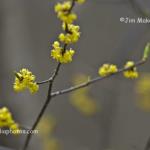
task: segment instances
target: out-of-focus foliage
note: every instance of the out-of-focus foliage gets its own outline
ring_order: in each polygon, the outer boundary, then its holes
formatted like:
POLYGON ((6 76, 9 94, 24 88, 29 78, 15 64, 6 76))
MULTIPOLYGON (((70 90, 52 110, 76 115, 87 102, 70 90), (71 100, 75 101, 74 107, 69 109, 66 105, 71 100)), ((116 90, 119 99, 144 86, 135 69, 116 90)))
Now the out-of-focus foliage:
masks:
POLYGON ((137 98, 138 96, 137 100, 137 104, 139 108, 147 112, 150 112, 150 73, 143 73, 139 79, 136 84, 136 91, 138 95, 137 98))
POLYGON ((59 140, 58 139, 53 136, 55 135, 53 135, 57 126, 57 122, 55 118, 52 116, 45 116, 41 121, 38 127, 39 132, 39 136, 41 140, 42 138, 42 149, 45 150, 59 150, 61 149, 61 145, 59 140))
MULTIPOLYGON (((85 88, 81 89, 74 92, 70 94, 70 102, 74 107, 75 108, 82 114, 85 116, 92 116, 96 114, 100 109, 100 105, 99 107, 96 101, 89 93, 90 88, 88 87, 85 88)), ((80 74, 76 75, 73 79, 73 85, 76 85, 81 83, 84 82, 88 81, 89 79, 86 75, 80 74)))
POLYGON ((60 150, 61 148, 60 141, 56 138, 48 138, 50 139, 45 139, 43 143, 43 146, 44 150, 60 150))
POLYGON ((39 131, 41 136, 46 136, 50 135, 55 131, 57 124, 56 119, 52 116, 47 116, 43 117, 43 118, 40 123, 38 127, 39 131))

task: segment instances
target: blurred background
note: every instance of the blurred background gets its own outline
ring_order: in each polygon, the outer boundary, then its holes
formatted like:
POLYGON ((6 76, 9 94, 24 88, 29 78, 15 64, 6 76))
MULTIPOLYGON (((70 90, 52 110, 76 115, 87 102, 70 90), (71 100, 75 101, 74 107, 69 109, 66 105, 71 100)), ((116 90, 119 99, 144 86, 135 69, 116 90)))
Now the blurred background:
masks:
MULTIPOLYGON (((150 60, 146 64, 138 68, 140 75, 139 79, 135 80, 129 80, 124 78, 120 75, 102 81, 82 90, 69 94, 60 96, 53 99, 46 112, 39 126, 39 134, 33 137, 29 147, 30 150, 121 150, 134 150, 144 149, 147 141, 150 136, 150 67, 150 60)), ((40 91, 36 94, 32 96, 29 92, 15 93, 12 88, 14 80, 14 76, 13 71, 18 71, 22 68, 27 68, 33 72, 39 81, 49 78, 49 77, 56 65, 56 62, 50 58, 50 46, 61 31, 61 23, 57 18, 53 8, 58 0, 0 0, 0 62, 1 66, 0 77, 0 107, 7 106, 12 113, 16 121, 20 124, 28 127, 32 126, 46 98, 47 90, 47 85, 40 85, 40 91)), ((82 34, 79 42, 71 47, 76 50, 76 54, 72 63, 62 66, 59 75, 56 80, 54 90, 63 89, 70 86, 87 79, 89 77, 94 77, 98 75, 97 73, 99 66, 106 62, 117 64, 121 68, 127 60, 132 60, 137 61, 141 58, 145 44, 150 41, 150 24, 124 23, 120 22, 120 17, 126 17, 133 18, 144 17, 150 14, 150 0, 88 0, 85 4, 81 6, 77 5, 74 10, 79 16, 76 23, 80 25, 82 34)), ((25 135, 18 136, 8 135, 10 136, 0 135, 0 145, 14 149, 18 149, 22 147, 25 139, 25 135)))

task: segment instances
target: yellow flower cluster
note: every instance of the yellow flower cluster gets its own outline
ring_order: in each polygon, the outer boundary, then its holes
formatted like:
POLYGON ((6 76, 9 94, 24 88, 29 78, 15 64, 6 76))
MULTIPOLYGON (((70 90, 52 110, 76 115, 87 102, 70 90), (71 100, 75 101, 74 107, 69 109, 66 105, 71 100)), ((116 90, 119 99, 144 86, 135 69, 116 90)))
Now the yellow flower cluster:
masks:
POLYGON ((64 48, 60 47, 60 43, 57 41, 55 41, 53 45, 53 49, 51 51, 51 57, 53 57, 53 59, 54 59, 61 63, 68 63, 72 61, 72 58, 75 52, 75 51, 71 49, 70 50, 66 50, 63 54, 63 49, 64 48))
POLYGON ((103 66, 99 68, 99 72, 98 70, 99 75, 103 77, 117 72, 118 70, 116 65, 110 64, 103 64, 103 66))
POLYGON ((66 28, 66 24, 64 22, 63 24, 63 30, 65 30, 66 31, 67 30, 67 32, 66 34, 62 33, 59 35, 59 40, 64 43, 69 44, 77 42, 80 36, 80 32, 79 31, 80 27, 78 26, 72 25, 74 24, 69 24, 67 25, 67 29, 66 28))
POLYGON ((6 127, 13 131, 12 133, 16 134, 19 132, 17 132, 19 129, 17 122, 16 124, 15 121, 13 119, 11 114, 9 110, 7 109, 9 108, 4 107, 2 108, 0 108, 0 128, 5 128, 6 127))
POLYGON ((66 1, 68 2, 58 3, 55 7, 55 12, 56 12, 59 19, 64 22, 68 24, 70 24, 75 20, 77 19, 77 15, 75 13, 71 13, 69 12, 71 8, 71 2, 70 1, 66 1))
MULTIPOLYGON (((84 88, 70 94, 70 102, 79 112, 85 116, 90 117, 94 116, 99 110, 99 106, 97 104, 96 100, 89 95, 89 88, 84 88)), ((87 77, 87 76, 80 74, 82 75, 77 75, 74 80, 74 85, 77 85, 83 82, 86 82, 88 78, 87 77)))
MULTIPOLYGON (((134 65, 134 62, 132 61, 128 61, 125 65, 125 67, 123 68, 127 69, 129 69, 123 72, 124 77, 133 79, 138 77, 138 74, 137 69, 134 65)), ((113 74, 119 71, 118 70, 118 69, 116 65, 110 64, 103 64, 103 66, 99 68, 99 72, 98 70, 99 75, 103 77, 109 75, 113 74)))
POLYGON ((59 35, 59 40, 54 42, 53 47, 53 49, 51 51, 51 57, 57 61, 61 63, 68 63, 72 61, 72 58, 75 52, 74 50, 70 49, 71 50, 66 50, 67 45, 70 44, 77 42, 79 40, 80 34, 79 29, 81 28, 78 26, 73 24, 73 21, 77 19, 77 15, 71 11, 75 3, 76 2, 80 4, 84 2, 86 0, 75 0, 73 1, 68 1, 61 3, 57 3, 55 6, 55 12, 57 13, 57 17, 63 22, 62 25, 62 29, 66 32, 59 35), (64 45, 63 49, 59 42, 60 40, 60 42, 64 43, 65 47, 64 45))
POLYGON ((133 61, 129 61, 125 64, 125 68, 126 68, 132 67, 131 69, 130 69, 126 71, 123 72, 125 73, 123 73, 126 78, 132 78, 130 79, 138 78, 138 74, 137 69, 138 68, 134 67, 131 66, 134 66, 134 62, 133 61))
POLYGON ((38 91, 39 87, 35 81, 35 76, 31 73, 33 72, 31 72, 27 69, 24 68, 19 71, 21 72, 16 72, 15 75, 16 75, 14 85, 13 87, 16 92, 19 92, 24 90, 29 89, 30 93, 34 93, 38 91))

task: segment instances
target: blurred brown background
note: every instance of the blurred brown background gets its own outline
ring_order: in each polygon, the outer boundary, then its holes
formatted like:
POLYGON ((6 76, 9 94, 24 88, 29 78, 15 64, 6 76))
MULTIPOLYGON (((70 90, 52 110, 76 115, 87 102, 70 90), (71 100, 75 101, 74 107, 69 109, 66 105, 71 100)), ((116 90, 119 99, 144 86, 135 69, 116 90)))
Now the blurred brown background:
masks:
MULTIPOLYGON (((34 123, 35 119, 45 100, 47 91, 47 85, 42 85, 39 92, 35 95, 31 95, 27 92, 17 94, 13 91, 12 86, 14 78, 13 71, 17 71, 23 67, 30 69, 37 77, 38 81, 48 78, 56 64, 50 57, 49 40, 51 45, 61 30, 61 23, 56 17, 53 8, 57 0, 0 0, 0 62, 1 66, 0 77, 0 107, 5 106, 9 107, 15 118, 19 123, 26 126, 30 126, 34 123)), ((70 105, 68 95, 64 95, 56 98, 52 101, 47 110, 46 114, 52 114, 58 121, 58 125, 55 132, 55 136, 59 139, 64 150, 99 150, 106 149, 123 150, 144 149, 145 145, 150 134, 150 113, 139 109, 136 104, 135 80, 128 80, 119 75, 91 86, 90 92, 102 109, 99 113, 92 117, 87 118, 83 116, 70 105)), ((100 65, 106 62, 115 63, 121 67, 128 60, 132 59, 136 61, 140 59, 145 45, 150 39, 150 24, 126 24, 120 22, 120 17, 125 17, 136 18, 142 16, 146 10, 150 12, 150 0, 88 0, 83 6, 76 6, 74 10, 78 13, 78 19, 77 24, 80 24, 82 32, 80 41, 74 46, 76 53, 74 60, 71 64, 64 65, 61 69, 55 85, 55 89, 62 89, 71 85, 72 78, 75 74, 82 73, 93 77, 97 75, 97 71, 100 65)), ((23 144, 25 136, 16 137, 10 136, 8 137, 0 135, 0 144, 4 146, 19 149, 23 144)), ((35 136, 30 143, 30 149, 35 150, 45 149, 39 147, 40 143, 39 138, 35 136)), ((139 68, 140 72, 150 72, 150 61, 146 64, 139 68)))

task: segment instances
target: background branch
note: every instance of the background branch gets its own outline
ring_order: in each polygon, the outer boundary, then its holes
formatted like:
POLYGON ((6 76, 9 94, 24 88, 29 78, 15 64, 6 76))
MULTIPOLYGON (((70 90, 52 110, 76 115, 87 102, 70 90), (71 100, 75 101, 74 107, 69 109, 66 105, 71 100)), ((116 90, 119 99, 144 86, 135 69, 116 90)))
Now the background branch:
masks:
MULTIPOLYGON (((60 91, 53 92, 51 95, 51 97, 53 97, 68 93, 72 92, 79 89, 83 88, 89 85, 94 84, 94 83, 110 77, 125 71, 127 70, 131 70, 129 69, 133 68, 133 65, 132 67, 124 68, 119 69, 118 72, 117 72, 113 74, 108 75, 103 77, 97 77, 86 82, 84 82, 78 85, 74 86, 71 87, 60 91)), ((137 62, 136 62, 134 66, 135 67, 139 66, 145 63, 147 61, 145 60, 141 60, 137 62)))
POLYGON ((135 0, 129 0, 130 3, 133 9, 134 9, 143 17, 145 17, 150 18, 150 14, 141 7, 139 3, 135 0))

